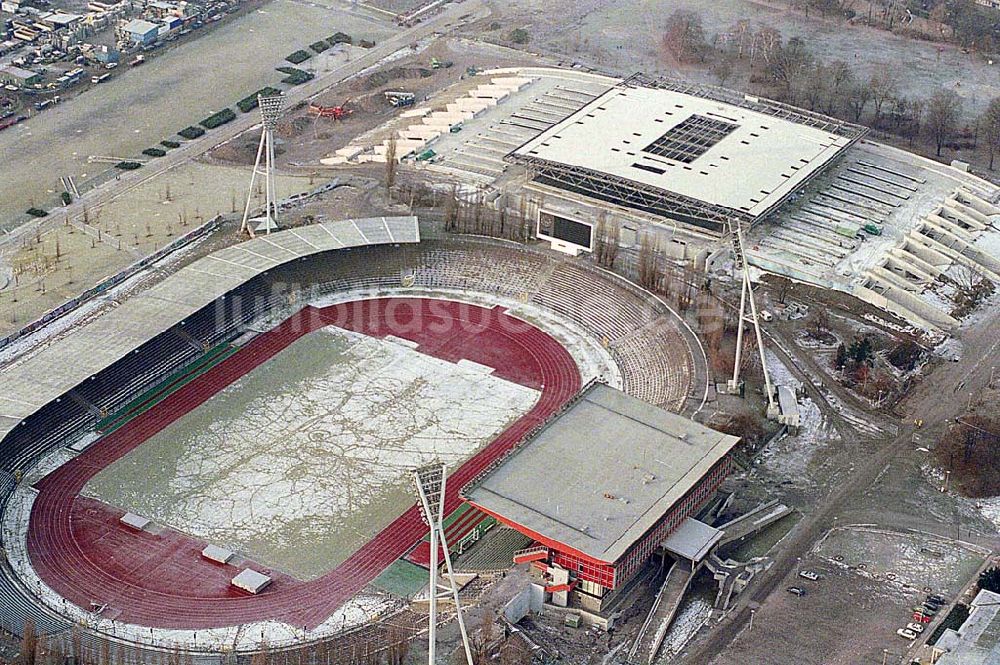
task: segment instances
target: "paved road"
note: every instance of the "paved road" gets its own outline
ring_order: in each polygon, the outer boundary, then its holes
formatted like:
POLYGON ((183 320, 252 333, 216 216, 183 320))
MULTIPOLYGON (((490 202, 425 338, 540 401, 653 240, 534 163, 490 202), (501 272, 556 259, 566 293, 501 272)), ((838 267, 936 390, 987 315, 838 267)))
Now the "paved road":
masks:
MULTIPOLYGON (((402 31, 363 53, 360 57, 285 93, 287 108, 312 98, 366 69, 374 66, 391 54, 435 33, 447 33, 463 23, 467 15, 476 14, 484 10, 481 0, 466 0, 449 6, 440 13, 413 27, 402 31)), ((69 206, 60 209, 73 221, 80 220, 86 207, 91 211, 127 193, 145 182, 200 156, 217 146, 259 125, 257 113, 239 115, 236 120, 209 132, 198 140, 183 143, 180 148, 171 151, 164 157, 152 161, 137 171, 122 174, 119 178, 86 193, 69 206)), ((0 239, 0 256, 15 251, 23 238, 34 236, 37 231, 45 232, 63 223, 63 215, 51 215, 38 221, 27 222, 0 239)))
MULTIPOLYGON (((966 399, 942 399, 942 395, 952 395, 956 386, 963 386, 959 391, 975 391, 987 384, 993 367, 1000 365, 1000 341, 995 334, 996 326, 1000 325, 1000 311, 993 311, 975 326, 958 334, 965 350, 959 362, 941 364, 921 383, 899 408, 905 414, 901 429, 894 438, 881 440, 863 464, 858 464, 841 485, 826 497, 796 525, 775 558, 774 565, 756 579, 749 593, 739 597, 733 611, 700 641, 692 645, 691 649, 680 662, 701 665, 709 662, 729 645, 746 627, 750 618, 750 604, 762 604, 795 565, 796 560, 806 555, 817 541, 832 525, 836 516, 861 500, 865 492, 875 483, 885 467, 897 457, 912 455, 913 418, 922 418, 925 423, 920 435, 927 440, 932 440, 948 426, 948 421, 963 412, 966 406, 966 399)), ((890 529, 895 524, 882 524, 890 529)))

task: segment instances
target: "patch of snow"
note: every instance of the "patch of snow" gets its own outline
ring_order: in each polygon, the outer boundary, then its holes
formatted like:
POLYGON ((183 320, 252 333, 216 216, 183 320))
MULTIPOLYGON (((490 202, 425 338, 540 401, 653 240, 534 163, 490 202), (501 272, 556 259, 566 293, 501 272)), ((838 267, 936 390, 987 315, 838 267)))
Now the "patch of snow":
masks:
POLYGON ((674 619, 670 628, 662 644, 660 654, 657 660, 658 663, 665 663, 678 654, 695 635, 700 628, 709 620, 712 612, 712 606, 702 598, 695 598, 686 604, 674 619))

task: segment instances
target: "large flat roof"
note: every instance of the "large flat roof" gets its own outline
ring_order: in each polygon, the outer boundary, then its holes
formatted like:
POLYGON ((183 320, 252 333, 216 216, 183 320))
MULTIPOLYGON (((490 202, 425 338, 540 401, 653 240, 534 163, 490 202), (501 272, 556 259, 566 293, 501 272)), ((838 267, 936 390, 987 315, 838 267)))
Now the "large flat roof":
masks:
POLYGON ((595 384, 479 482, 463 494, 472 503, 540 535, 560 543, 601 562, 614 563, 651 528, 735 446, 739 438, 717 432, 681 416, 653 406, 603 384, 595 384))
POLYGON ((368 245, 420 242, 416 216, 401 217, 382 217, 325 222, 264 235, 214 252, 186 266, 152 287, 126 299, 117 307, 79 327, 65 337, 17 360, 0 370, 4 390, 0 395, 0 441, 21 421, 92 376, 107 368, 138 347, 254 277, 279 265, 321 252, 368 245))
POLYGON ((862 129, 803 111, 799 112, 753 98, 729 103, 720 100, 722 90, 657 85, 641 79, 626 80, 510 153, 514 162, 555 164, 628 181, 642 187, 668 192, 712 208, 734 210, 738 216, 753 219, 770 211, 864 133, 862 129))

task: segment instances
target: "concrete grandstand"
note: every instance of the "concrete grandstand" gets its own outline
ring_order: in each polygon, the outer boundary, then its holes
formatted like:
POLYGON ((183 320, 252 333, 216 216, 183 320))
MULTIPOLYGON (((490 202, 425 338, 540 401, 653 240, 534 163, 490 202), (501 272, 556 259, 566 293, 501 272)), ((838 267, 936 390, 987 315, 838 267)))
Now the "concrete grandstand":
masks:
POLYGON ((867 139, 864 127, 726 89, 637 75, 622 80, 582 71, 524 66, 488 71, 464 81, 323 161, 328 164, 383 159, 391 133, 399 142, 397 156, 431 180, 451 180, 462 196, 474 196, 494 206, 525 210, 536 226, 537 235, 559 249, 571 253, 592 251, 598 220, 620 224, 622 246, 637 247, 645 235, 655 239, 662 253, 718 273, 727 270, 729 246, 718 241, 738 221, 748 235, 747 258, 758 270, 849 294, 899 318, 899 324, 939 334, 959 324, 952 314, 955 274, 970 270, 996 280, 1000 189, 973 175, 867 139))
MULTIPOLYGON (((701 408, 707 389, 707 368, 697 338, 665 304, 622 279, 582 263, 501 241, 420 239, 414 217, 334 221, 263 236, 198 260, 147 291, 126 299, 113 311, 18 359, 6 372, 19 388, 4 395, 4 540, 8 556, 0 572, 2 624, 17 635, 29 617, 56 642, 72 644, 70 627, 86 622, 87 644, 97 645, 111 632, 134 648, 165 649, 181 644, 213 663, 222 649, 255 649, 262 639, 272 646, 359 631, 374 617, 401 612, 401 606, 377 584, 381 573, 403 559, 420 566, 423 527, 414 509, 405 507, 385 526, 335 567, 308 581, 257 564, 246 550, 235 552, 238 565, 267 573, 273 583, 257 595, 233 595, 228 584, 238 571, 200 557, 207 545, 227 546, 186 532, 184 525, 159 517, 140 530, 119 522, 130 506, 108 504, 80 493, 92 477, 142 446, 152 436, 268 362, 280 362, 282 351, 312 331, 331 326, 388 343, 409 345, 418 352, 449 363, 465 363, 540 394, 533 406, 474 452, 455 470, 446 504, 449 513, 460 509, 458 490, 574 396, 584 380, 600 377, 651 403, 688 414, 701 408), (43 390, 28 391, 36 373, 43 390)), ((466 513, 452 519, 454 535, 465 536, 486 516, 466 513)))

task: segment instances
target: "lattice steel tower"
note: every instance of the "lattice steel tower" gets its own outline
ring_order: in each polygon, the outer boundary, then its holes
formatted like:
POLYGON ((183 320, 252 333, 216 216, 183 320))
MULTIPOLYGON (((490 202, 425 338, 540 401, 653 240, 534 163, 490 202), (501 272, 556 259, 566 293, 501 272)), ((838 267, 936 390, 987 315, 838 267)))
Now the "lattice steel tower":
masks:
POLYGON ((283 96, 269 96, 257 95, 263 126, 259 145, 252 174, 241 226, 241 233, 247 233, 252 239, 256 235, 249 218, 254 189, 258 175, 264 176, 265 184, 265 212, 259 227, 264 229, 267 234, 277 227, 277 200, 274 181, 274 145, 273 132, 283 109, 283 96), (261 171, 262 155, 264 159, 264 167, 261 171))

